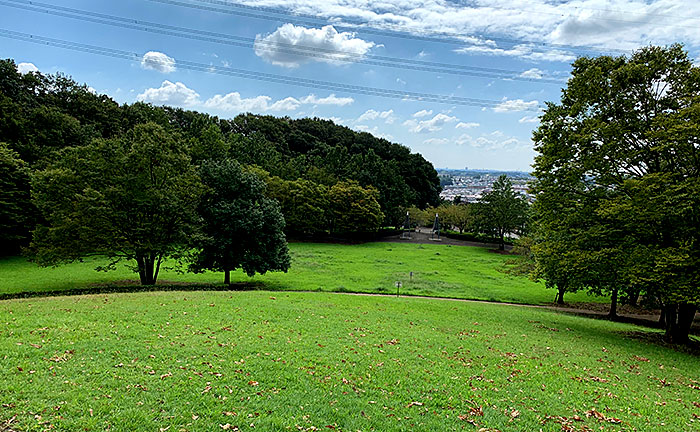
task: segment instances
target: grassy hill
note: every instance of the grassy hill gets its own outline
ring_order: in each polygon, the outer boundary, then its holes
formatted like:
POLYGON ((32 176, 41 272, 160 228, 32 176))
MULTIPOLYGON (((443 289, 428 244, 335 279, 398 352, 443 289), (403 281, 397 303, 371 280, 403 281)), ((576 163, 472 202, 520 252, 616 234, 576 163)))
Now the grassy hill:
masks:
POLYGON ((270 430, 406 431, 411 430, 566 431, 650 431, 693 430, 699 426, 700 386, 697 376, 700 359, 629 337, 634 331, 654 335, 639 327, 558 314, 538 308, 411 298, 373 297, 323 293, 215 292, 151 292, 0 301, 0 347, 3 378, 0 382, 0 422, 13 418, 12 427, 22 431, 47 430, 173 431, 270 430))
MULTIPOLYGON (((257 288, 296 291, 343 291, 377 293, 396 293, 395 282, 402 281, 401 293, 406 294, 534 304, 552 303, 555 291, 545 289, 544 284, 532 282, 526 278, 510 276, 502 272, 504 261, 510 257, 494 253, 486 248, 453 246, 388 243, 370 243, 358 245, 291 243, 290 247, 293 261, 289 273, 271 273, 251 278, 239 271, 232 275, 232 281, 261 283, 257 288)), ((116 271, 100 273, 94 271, 95 266, 107 263, 100 258, 54 268, 40 268, 22 258, 7 258, 0 261, 0 295, 32 291, 55 291, 109 283, 128 284, 138 279, 135 273, 122 266, 116 271)), ((221 283, 223 276, 217 273, 193 274, 175 272, 166 268, 160 276, 161 283, 221 283)), ((566 294, 565 301, 592 301, 607 302, 605 298, 587 296, 583 293, 566 294)))

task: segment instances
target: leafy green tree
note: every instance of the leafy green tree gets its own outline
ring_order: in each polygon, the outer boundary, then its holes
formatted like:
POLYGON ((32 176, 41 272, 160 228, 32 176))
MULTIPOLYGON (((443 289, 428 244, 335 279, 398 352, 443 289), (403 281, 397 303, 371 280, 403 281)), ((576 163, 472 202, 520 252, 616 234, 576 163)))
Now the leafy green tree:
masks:
POLYGON ((324 234, 328 232, 328 210, 329 206, 328 199, 328 187, 303 179, 291 181, 284 180, 278 177, 268 177, 267 181, 268 191, 268 196, 275 199, 280 203, 288 231, 293 234, 310 235, 324 234))
POLYGON ((9 148, 8 144, 0 142, 0 256, 17 253, 20 246, 24 245, 29 235, 30 224, 33 207, 30 201, 29 170, 25 163, 20 159, 18 154, 9 148))
POLYGON ((228 159, 216 161, 205 161, 201 168, 201 177, 204 184, 208 188, 199 206, 199 213, 203 222, 202 235, 197 243, 198 249, 190 269, 196 272, 207 270, 224 271, 224 283, 230 284, 230 272, 241 267, 250 277, 256 273, 264 274, 268 271, 287 271, 290 264, 290 258, 284 231, 284 220, 278 202, 265 196, 266 185, 256 174, 242 170, 238 162, 228 159))
POLYGON ((462 234, 467 228, 473 224, 475 217, 472 210, 472 206, 467 204, 453 204, 445 207, 443 216, 445 223, 457 228, 462 234))
POLYGON ((329 189, 329 197, 331 224, 331 231, 337 233, 368 232, 373 232, 381 228, 384 217, 378 202, 379 194, 375 188, 363 188, 356 182, 348 181, 338 183, 329 189))
POLYGON ((189 158, 186 146, 179 139, 156 124, 150 123, 137 126, 120 139, 98 140, 85 147, 65 149, 61 158, 46 169, 34 174, 32 182, 34 202, 46 220, 46 224, 38 227, 34 233, 33 245, 38 263, 45 265, 74 261, 93 254, 106 255, 113 260, 102 270, 112 269, 121 260, 135 261, 134 270, 138 272, 142 285, 155 285, 163 259, 172 256, 180 256, 189 248, 190 240, 197 231, 198 221, 196 210, 203 188, 199 177, 189 158))
MULTIPOLYGON (((578 207, 567 205, 565 211, 580 215, 572 217, 569 227, 578 227, 578 235, 563 239, 563 244, 575 251, 589 254, 595 262, 608 264, 589 267, 608 288, 643 290, 645 297, 655 299, 663 306, 666 323, 666 337, 670 342, 686 343, 691 322, 700 301, 700 271, 697 265, 700 254, 700 232, 697 228, 700 209, 697 196, 699 172, 698 144, 700 138, 700 69, 694 66, 680 45, 665 47, 649 47, 639 50, 630 57, 579 58, 574 64, 572 75, 559 104, 549 103, 534 137, 537 152, 534 190, 538 201, 542 200, 547 204, 538 206, 535 231, 541 236, 549 235, 551 221, 562 216, 555 211, 555 202, 582 202, 578 207), (612 247, 601 238, 624 240, 624 247, 612 247)), ((542 245, 541 253, 546 253, 547 246, 537 239, 542 245)))
POLYGON ((528 209, 528 205, 526 200, 512 189, 512 183, 506 175, 501 175, 494 183, 491 191, 484 193, 480 199, 482 213, 481 216, 484 227, 499 239, 499 250, 505 250, 505 236, 510 233, 516 233, 524 227, 527 219, 528 209))

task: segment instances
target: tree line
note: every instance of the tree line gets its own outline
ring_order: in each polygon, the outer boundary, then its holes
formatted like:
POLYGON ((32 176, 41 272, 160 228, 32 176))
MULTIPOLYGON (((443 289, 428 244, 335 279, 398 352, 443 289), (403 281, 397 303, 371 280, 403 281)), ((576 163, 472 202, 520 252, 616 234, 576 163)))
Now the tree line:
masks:
POLYGON ((440 181, 431 163, 404 146, 319 119, 295 119, 246 114, 228 120, 198 112, 139 103, 121 105, 62 74, 19 73, 13 60, 0 60, 0 255, 9 255, 23 250, 43 265, 75 260, 94 253, 114 258, 104 269, 112 268, 119 260, 130 260, 144 284, 153 284, 166 257, 188 263, 191 271, 244 269, 248 273, 287 269, 289 265, 286 235, 316 236, 373 232, 386 225, 398 225, 407 206, 425 207, 439 203, 440 181))

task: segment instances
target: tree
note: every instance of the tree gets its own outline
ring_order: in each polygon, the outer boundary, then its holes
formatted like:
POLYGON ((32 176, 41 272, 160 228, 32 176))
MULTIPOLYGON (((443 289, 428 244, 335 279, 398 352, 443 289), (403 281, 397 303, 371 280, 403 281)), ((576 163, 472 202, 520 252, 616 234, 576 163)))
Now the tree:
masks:
MULTIPOLYGON (((534 193, 545 205, 537 205, 536 230, 540 236, 548 235, 550 222, 562 216, 553 210, 555 201, 571 203, 577 200, 584 204, 578 207, 567 205, 565 211, 577 214, 567 227, 576 227, 580 234, 563 240, 568 248, 600 258, 592 261, 606 264, 589 267, 607 288, 642 290, 647 298, 656 299, 663 307, 666 320, 666 339, 672 342, 685 343, 700 297, 700 245, 698 187, 700 171, 700 69, 694 66, 680 45, 665 47, 647 47, 636 52, 630 57, 579 58, 573 65, 573 72, 559 104, 549 103, 534 137, 536 151, 534 193), (609 239, 618 239, 618 244, 610 244, 609 239)), ((547 245, 536 238, 541 245, 540 254, 547 251, 547 245)))
POLYGON ((518 195, 512 188, 512 183, 506 175, 501 175, 494 183, 491 191, 484 193, 480 199, 482 214, 482 222, 487 230, 491 231, 499 240, 499 250, 505 250, 505 236, 510 233, 515 233, 525 225, 528 211, 528 205, 524 198, 518 195))
POLYGON ((280 203, 288 231, 295 234, 312 235, 325 234, 328 230, 328 187, 314 183, 308 180, 300 179, 292 181, 287 181, 277 177, 270 177, 268 174, 266 182, 268 187, 267 195, 280 203))
POLYGON ((378 202, 379 194, 375 187, 363 188, 357 182, 349 181, 336 183, 329 191, 329 197, 331 224, 331 231, 336 233, 369 232, 377 231, 382 225, 384 217, 378 202))
POLYGON ((446 207, 443 215, 441 215, 444 219, 445 223, 453 226, 457 228, 461 234, 474 222, 474 216, 471 205, 467 204, 454 204, 446 207))
POLYGON ((196 272, 207 270, 224 271, 224 283, 230 284, 230 272, 241 267, 250 277, 257 273, 263 274, 269 271, 287 271, 290 265, 290 257, 284 232, 284 220, 278 203, 273 199, 264 196, 266 185, 258 176, 250 172, 244 172, 235 160, 226 159, 218 161, 205 161, 200 169, 202 181, 208 188, 199 206, 199 213, 203 221, 202 235, 197 245, 198 249, 190 269, 196 272))
POLYGON ((100 270, 113 269, 120 260, 134 260, 142 285, 156 284, 161 263, 169 256, 181 256, 188 248, 190 240, 197 231, 198 218, 196 212, 203 187, 182 141, 153 122, 137 126, 122 138, 108 140, 98 139, 86 147, 66 149, 58 161, 33 175, 32 184, 34 202, 47 221, 34 232, 33 245, 38 263, 45 265, 74 261, 90 255, 100 254, 110 257, 112 262, 100 270))
POLYGON ((29 171, 25 163, 20 159, 18 154, 10 149, 7 144, 0 142, 0 256, 17 253, 22 245, 26 246, 25 242, 28 238, 32 211, 30 200, 29 171))

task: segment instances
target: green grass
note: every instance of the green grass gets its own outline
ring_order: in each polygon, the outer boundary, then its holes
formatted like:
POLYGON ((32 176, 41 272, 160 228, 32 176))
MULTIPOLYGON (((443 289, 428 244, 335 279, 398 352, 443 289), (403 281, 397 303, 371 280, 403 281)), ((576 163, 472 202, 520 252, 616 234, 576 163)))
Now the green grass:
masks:
POLYGON ((0 421, 16 417, 12 424, 17 431, 52 430, 128 431, 303 430, 380 431, 420 430, 515 431, 688 431, 700 428, 699 358, 627 337, 622 332, 642 331, 634 326, 559 314, 538 308, 425 299, 357 296, 322 293, 219 292, 150 292, 0 301, 0 421))
MULTIPOLYGON (((233 281, 257 281, 263 283, 263 288, 275 290, 342 291, 377 293, 396 293, 395 282, 402 281, 402 294, 475 299, 491 301, 537 304, 552 303, 555 291, 546 289, 543 284, 530 281, 526 278, 507 275, 502 272, 503 262, 510 257, 491 252, 487 248, 389 243, 371 243, 355 245, 294 243, 290 245, 292 257, 292 266, 288 273, 270 273, 249 278, 241 272, 233 273, 233 281), (414 273, 413 279, 408 275, 414 273)), ((99 273, 94 271, 95 266, 105 263, 98 259, 52 268, 41 268, 21 258, 0 259, 0 294, 33 291, 53 291, 137 279, 134 273, 123 267, 111 272, 99 273)), ((160 276, 161 283, 173 282, 220 283, 223 277, 221 273, 182 274, 166 269, 160 276)), ((584 293, 570 293, 564 298, 569 302, 592 301, 607 302, 606 298, 589 296, 584 293)))

